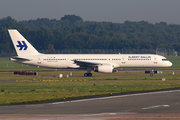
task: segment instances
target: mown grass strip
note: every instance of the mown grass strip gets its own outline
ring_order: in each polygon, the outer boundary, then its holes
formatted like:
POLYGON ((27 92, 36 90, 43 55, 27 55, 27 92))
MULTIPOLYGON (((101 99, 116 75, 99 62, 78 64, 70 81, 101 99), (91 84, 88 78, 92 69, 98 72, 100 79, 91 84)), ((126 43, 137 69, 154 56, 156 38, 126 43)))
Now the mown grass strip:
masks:
POLYGON ((129 81, 123 80, 108 80, 104 81, 38 81, 12 82, 1 82, 0 85, 0 105, 8 104, 21 103, 25 103, 39 101, 53 100, 57 100, 65 98, 81 97, 86 96, 100 95, 114 93, 126 93, 136 91, 143 91, 156 90, 174 88, 179 88, 180 86, 180 82, 177 80, 168 80, 164 81, 160 80, 127 80, 129 81))

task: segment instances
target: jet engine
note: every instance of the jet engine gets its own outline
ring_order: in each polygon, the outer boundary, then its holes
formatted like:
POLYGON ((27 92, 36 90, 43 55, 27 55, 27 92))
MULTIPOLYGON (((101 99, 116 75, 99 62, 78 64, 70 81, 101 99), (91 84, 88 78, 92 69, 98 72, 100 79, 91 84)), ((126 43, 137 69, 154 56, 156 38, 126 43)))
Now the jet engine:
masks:
POLYGON ((94 69, 94 72, 109 73, 113 73, 114 71, 114 66, 109 64, 103 64, 98 66, 97 65, 94 69))

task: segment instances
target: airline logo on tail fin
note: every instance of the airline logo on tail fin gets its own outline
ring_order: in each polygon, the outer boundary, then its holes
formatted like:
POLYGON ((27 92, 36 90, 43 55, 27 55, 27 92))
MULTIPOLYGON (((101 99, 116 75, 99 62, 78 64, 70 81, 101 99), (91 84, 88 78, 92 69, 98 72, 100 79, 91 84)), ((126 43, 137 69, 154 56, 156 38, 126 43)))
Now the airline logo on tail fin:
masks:
POLYGON ((40 55, 40 53, 26 40, 17 30, 13 29, 9 29, 8 31, 12 40, 14 46, 17 53, 18 57, 36 55, 40 55))
POLYGON ((15 45, 18 47, 20 47, 19 50, 22 50, 24 47, 24 50, 27 50, 28 46, 26 45, 25 41, 22 41, 22 43, 19 41, 17 41, 19 45, 15 45))

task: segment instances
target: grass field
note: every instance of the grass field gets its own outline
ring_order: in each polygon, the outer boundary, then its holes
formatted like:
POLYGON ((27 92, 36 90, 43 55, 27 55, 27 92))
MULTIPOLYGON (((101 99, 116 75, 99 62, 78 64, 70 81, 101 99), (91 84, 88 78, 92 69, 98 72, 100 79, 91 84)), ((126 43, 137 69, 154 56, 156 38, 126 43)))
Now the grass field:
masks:
POLYGON ((114 81, 116 80, 100 81, 54 81, 50 80, 52 81, 35 81, 31 82, 27 81, 15 82, 1 82, 0 89, 1 87, 0 98, 0 103, 1 105, 5 104, 22 103, 32 102, 37 101, 52 100, 56 100, 66 98, 78 97, 87 96, 98 95, 114 93, 126 93, 136 91, 142 91, 155 90, 171 88, 176 88, 180 87, 180 82, 176 80, 168 80, 163 82, 159 80, 136 80, 138 81, 130 80, 120 80, 114 81))
MULTIPOLYGON (((26 70, 30 71, 43 70, 52 70, 52 72, 39 72, 37 76, 26 76, 14 75, 13 72, 0 72, 0 105, 8 104, 21 103, 25 103, 38 101, 51 100, 57 100, 65 98, 69 98, 87 96, 107 94, 114 93, 127 93, 135 91, 144 91, 165 89, 176 88, 180 88, 180 71, 163 71, 163 74, 156 74, 152 77, 148 74, 144 74, 144 71, 121 71, 114 73, 110 74, 106 74, 98 73, 93 72, 93 77, 83 77, 84 71, 72 71, 72 76, 68 77, 59 78, 59 74, 63 74, 65 76, 70 74, 70 72, 54 71, 54 69, 50 69, 40 68, 24 65, 8 61, 8 58, 0 58, 0 71, 17 71, 26 70), (162 81, 162 77, 166 79, 165 81, 162 81), (173 73, 174 72, 174 76, 173 73)), ((180 67, 179 61, 180 57, 167 57, 173 63, 172 67, 167 69, 179 69, 180 67)))

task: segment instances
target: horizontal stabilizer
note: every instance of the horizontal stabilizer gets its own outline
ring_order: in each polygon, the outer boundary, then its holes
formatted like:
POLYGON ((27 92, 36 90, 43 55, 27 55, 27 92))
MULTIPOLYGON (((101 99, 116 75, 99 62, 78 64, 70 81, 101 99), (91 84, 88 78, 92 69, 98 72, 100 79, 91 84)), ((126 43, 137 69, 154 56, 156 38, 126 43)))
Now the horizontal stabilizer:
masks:
POLYGON ((19 57, 13 57, 9 59, 12 61, 30 61, 30 59, 23 58, 19 57))

